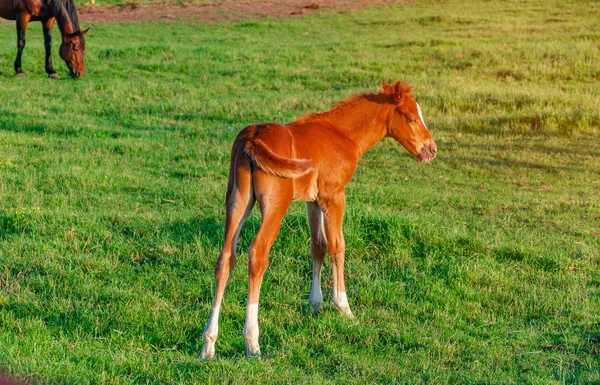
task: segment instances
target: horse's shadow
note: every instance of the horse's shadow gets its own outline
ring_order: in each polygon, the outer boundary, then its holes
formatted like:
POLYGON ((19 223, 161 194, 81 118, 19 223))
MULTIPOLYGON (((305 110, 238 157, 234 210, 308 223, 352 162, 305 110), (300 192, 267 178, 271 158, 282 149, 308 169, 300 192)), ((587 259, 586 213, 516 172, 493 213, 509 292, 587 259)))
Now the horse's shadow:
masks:
POLYGON ((44 124, 36 123, 31 123, 34 119, 25 119, 26 123, 23 123, 23 114, 21 113, 18 114, 14 112, 4 109, 0 109, 0 128, 4 131, 10 131, 20 133, 30 133, 39 135, 43 134, 48 131, 48 126, 44 124))

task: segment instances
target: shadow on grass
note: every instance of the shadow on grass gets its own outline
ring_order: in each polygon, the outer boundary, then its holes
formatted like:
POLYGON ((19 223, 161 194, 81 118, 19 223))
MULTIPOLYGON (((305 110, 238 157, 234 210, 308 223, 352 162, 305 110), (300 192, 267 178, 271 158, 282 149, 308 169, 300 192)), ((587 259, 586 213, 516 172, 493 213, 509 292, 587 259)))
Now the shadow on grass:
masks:
POLYGON ((572 173, 585 173, 591 171, 588 163, 582 158, 589 157, 598 157, 600 153, 600 147, 590 142, 588 137, 569 139, 569 147, 564 147, 554 146, 542 143, 531 146, 522 146, 519 144, 476 144, 464 142, 457 143, 459 147, 489 153, 489 157, 469 157, 451 156, 452 162, 474 164, 489 167, 489 166, 514 168, 535 169, 551 172, 562 171, 572 173), (554 164, 543 164, 535 160, 542 156, 551 156, 553 155, 567 157, 569 163, 576 159, 581 159, 580 166, 566 165, 562 162, 554 162, 554 164), (508 159, 507 154, 521 153, 527 154, 529 158, 522 160, 508 159))
POLYGON ((477 148, 493 150, 507 153, 516 150, 526 150, 534 153, 545 154, 567 155, 590 156, 600 156, 600 146, 597 141, 590 141, 590 137, 584 136, 576 138, 564 139, 565 141, 568 140, 569 146, 556 145, 556 146, 549 145, 541 141, 535 141, 534 138, 547 139, 556 138, 556 134, 545 132, 541 132, 536 134, 527 135, 529 145, 522 145, 518 143, 503 144, 501 140, 493 144, 474 144, 470 142, 459 142, 458 146, 469 148, 477 148))
POLYGON ((493 159, 495 160, 476 158, 454 157, 453 161, 458 163, 471 164, 476 164, 481 166, 490 167, 490 166, 499 167, 542 170, 548 172, 553 172, 562 171, 572 173, 584 173, 590 170, 584 166, 580 167, 573 167, 557 165, 552 165, 542 164, 530 161, 522 161, 510 159, 493 159))
POLYGON ((0 240, 3 240, 14 234, 18 232, 16 228, 13 224, 13 217, 11 216, 4 215, 0 215, 0 240))
POLYGON ((597 116, 590 116, 582 115, 582 112, 577 110, 570 110, 560 115, 556 115, 551 113, 541 113, 523 114, 504 116, 481 116, 476 114, 458 120, 456 126, 442 127, 448 131, 459 131, 469 133, 487 135, 499 135, 505 137, 520 137, 524 135, 531 136, 554 136, 571 137, 578 133, 585 133, 589 137, 595 137, 595 135, 588 133, 580 129, 580 125, 583 121, 587 129, 597 127, 599 123, 597 116), (548 127, 556 127, 556 129, 552 129, 548 127))
MULTIPOLYGON (((92 130, 82 128, 75 122, 70 121, 66 119, 61 120, 59 119, 51 120, 50 124, 38 122, 44 117, 29 115, 25 111, 17 113, 8 110, 0 109, 0 130, 18 133, 26 133, 38 135, 50 135, 54 137, 66 137, 70 138, 82 136, 101 138, 117 139, 123 137, 130 137, 132 134, 137 135, 136 131, 146 131, 165 130, 164 126, 147 126, 126 122, 124 123, 118 122, 117 127, 113 129, 107 128, 116 126, 114 118, 110 119, 106 119, 106 124, 99 125, 99 127, 92 130)), ((63 111, 55 108, 51 108, 47 111, 53 116, 66 116, 63 111)), ((174 131, 174 129, 169 129, 169 131, 174 131)))
POLYGON ((555 272, 561 270, 562 267, 560 262, 547 256, 539 255, 531 251, 520 248, 504 246, 493 251, 496 261, 506 263, 514 263, 528 265, 536 269, 540 269, 547 272, 555 272))
POLYGON ((181 221, 168 222, 160 231, 165 234, 167 238, 175 241, 178 243, 192 243, 200 236, 209 243, 215 245, 221 245, 224 240, 223 231, 224 221, 222 220, 218 221, 214 218, 193 218, 193 219, 181 221))
POLYGON ((35 123, 31 123, 36 119, 31 119, 27 114, 21 113, 16 113, 12 112, 2 109, 0 112, 0 126, 2 131, 6 131, 30 133, 36 134, 40 135, 46 133, 48 129, 47 125, 43 124, 35 123))
POLYGON ((34 217, 26 213, 19 216, 13 215, 6 215, 4 214, 0 215, 0 240, 6 239, 14 235, 28 235, 32 233, 36 227, 36 221, 34 217))

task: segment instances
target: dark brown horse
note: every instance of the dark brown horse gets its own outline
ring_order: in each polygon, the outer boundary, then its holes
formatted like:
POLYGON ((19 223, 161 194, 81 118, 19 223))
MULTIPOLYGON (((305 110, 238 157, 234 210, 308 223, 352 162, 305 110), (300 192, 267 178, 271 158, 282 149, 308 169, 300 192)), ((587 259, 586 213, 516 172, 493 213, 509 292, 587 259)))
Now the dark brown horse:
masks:
POLYGON ((11 20, 16 20, 17 32, 17 55, 14 65, 16 75, 21 77, 25 76, 21 67, 21 57, 25 42, 26 29, 29 21, 40 21, 43 27, 45 50, 46 55, 45 64, 46 71, 51 78, 58 78, 53 66, 51 56, 51 41, 52 29, 56 20, 61 33, 62 41, 60 48, 60 56, 66 63, 69 69, 71 77, 76 78, 81 77, 84 73, 84 55, 85 45, 84 36, 88 30, 80 31, 77 12, 73 0, 0 0, 0 17, 11 20))
POLYGON ((345 245, 342 232, 342 221, 345 203, 345 188, 357 167, 359 158, 372 146, 387 136, 395 139, 422 162, 430 161, 436 156, 437 147, 424 123, 420 107, 410 94, 411 87, 398 82, 391 85, 383 81, 383 92, 361 95, 342 102, 328 112, 308 116, 286 125, 275 123, 252 125, 242 130, 233 144, 226 201, 225 243, 215 267, 216 289, 211 316, 205 330, 201 359, 214 357, 221 303, 226 285, 236 261, 236 245, 239 233, 255 202, 259 203, 262 221, 256 237, 250 246, 248 263, 249 287, 245 328, 246 352, 248 356, 260 355, 258 317, 259 292, 263 276, 268 264, 268 253, 278 234, 282 219, 292 200, 305 200, 311 237, 311 252, 313 263, 312 286, 308 300, 313 312, 318 313, 322 307, 321 270, 324 257, 328 252, 332 262, 333 304, 344 316, 353 317, 347 298, 344 280, 344 261, 345 245))

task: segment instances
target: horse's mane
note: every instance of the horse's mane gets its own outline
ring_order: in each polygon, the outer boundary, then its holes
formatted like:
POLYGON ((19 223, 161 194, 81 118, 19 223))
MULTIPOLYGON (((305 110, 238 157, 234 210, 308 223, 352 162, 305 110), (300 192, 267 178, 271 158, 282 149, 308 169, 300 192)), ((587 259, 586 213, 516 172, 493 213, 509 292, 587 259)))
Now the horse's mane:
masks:
MULTIPOLYGON (((53 13, 57 20, 59 27, 65 23, 70 21, 75 30, 79 32, 80 30, 77 10, 73 0, 48 0, 48 2, 51 6, 54 11, 53 13)), ((83 35, 80 36, 83 37, 83 35)))
POLYGON ((352 96, 335 104, 334 107, 327 111, 323 112, 313 112, 297 118, 295 122, 302 123, 310 120, 319 119, 327 119, 339 113, 342 113, 348 109, 353 107, 367 100, 371 100, 382 95, 388 95, 393 96, 395 91, 394 90, 397 84, 398 83, 402 93, 410 94, 412 90, 412 86, 408 84, 403 84, 397 81, 390 86, 390 84, 377 94, 369 93, 361 94, 352 96))
POLYGON ((363 101, 369 96, 373 96, 375 94, 361 94, 352 96, 335 104, 334 107, 327 111, 323 112, 312 112, 297 118, 295 121, 299 123, 315 119, 326 119, 338 113, 341 113, 350 108, 355 106, 363 101))

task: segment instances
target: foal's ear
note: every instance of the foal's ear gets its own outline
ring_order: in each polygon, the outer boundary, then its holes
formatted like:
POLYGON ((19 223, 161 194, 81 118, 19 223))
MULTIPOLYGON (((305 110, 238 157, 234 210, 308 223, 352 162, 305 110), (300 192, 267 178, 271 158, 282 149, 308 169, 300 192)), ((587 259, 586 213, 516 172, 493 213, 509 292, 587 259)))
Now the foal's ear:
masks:
POLYGON ((402 100, 403 102, 404 94, 404 89, 400 81, 398 81, 395 83, 394 92, 394 100, 395 100, 397 104, 401 104, 402 100))
POLYGON ((393 93, 395 102, 399 105, 404 101, 405 97, 405 96, 410 94, 412 90, 412 86, 408 84, 403 84, 399 81, 396 81, 393 86, 393 93))
POLYGON ((382 85, 383 91, 384 93, 388 93, 389 92, 391 87, 387 81, 385 80, 383 80, 382 85))
POLYGON ((90 27, 88 27, 88 28, 84 30, 80 33, 82 33, 82 35, 84 35, 89 31, 90 27))

